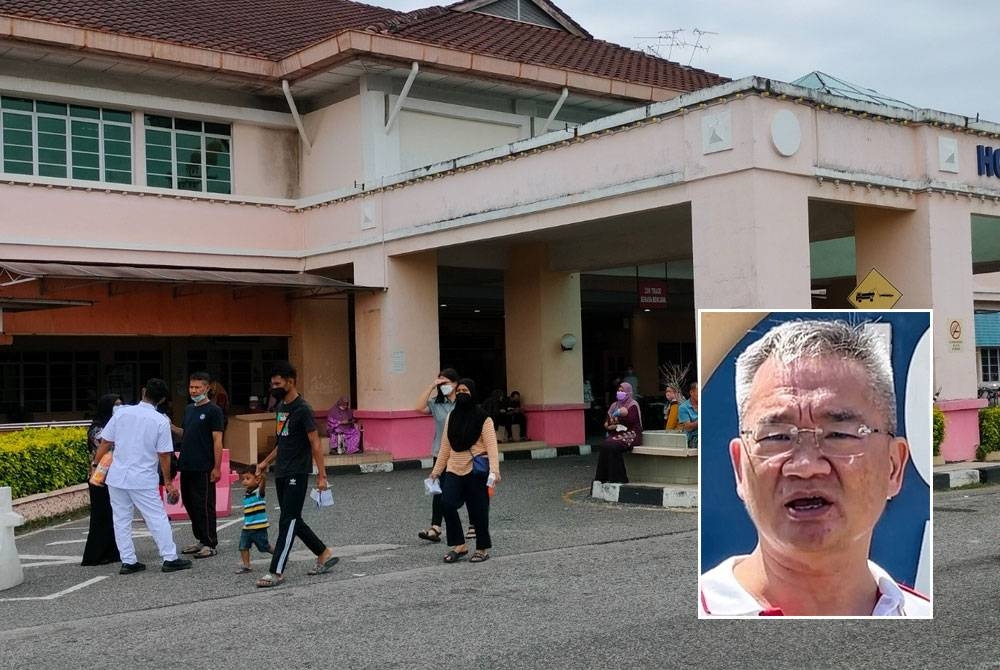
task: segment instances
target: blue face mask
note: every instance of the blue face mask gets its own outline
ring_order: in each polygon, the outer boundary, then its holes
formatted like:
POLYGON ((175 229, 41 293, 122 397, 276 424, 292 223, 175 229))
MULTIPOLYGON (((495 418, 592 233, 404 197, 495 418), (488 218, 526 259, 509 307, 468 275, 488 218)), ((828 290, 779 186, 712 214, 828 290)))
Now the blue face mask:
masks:
POLYGON ((203 401, 208 397, 206 393, 205 393, 195 396, 190 396, 192 401, 197 404, 197 403, 201 403, 203 401))

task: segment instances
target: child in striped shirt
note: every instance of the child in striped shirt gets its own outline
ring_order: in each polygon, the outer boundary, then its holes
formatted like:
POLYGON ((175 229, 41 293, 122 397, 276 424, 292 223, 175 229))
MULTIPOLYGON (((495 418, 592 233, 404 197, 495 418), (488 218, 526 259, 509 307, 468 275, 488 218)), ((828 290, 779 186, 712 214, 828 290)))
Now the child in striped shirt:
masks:
POLYGON ((273 548, 268 539, 268 530, 269 524, 266 507, 265 492, 265 478, 263 474, 258 476, 253 468, 242 471, 241 481, 245 489, 243 501, 244 522, 239 542, 241 564, 236 574, 248 573, 252 571, 250 560, 250 548, 255 545, 259 551, 266 553, 273 553, 273 548))

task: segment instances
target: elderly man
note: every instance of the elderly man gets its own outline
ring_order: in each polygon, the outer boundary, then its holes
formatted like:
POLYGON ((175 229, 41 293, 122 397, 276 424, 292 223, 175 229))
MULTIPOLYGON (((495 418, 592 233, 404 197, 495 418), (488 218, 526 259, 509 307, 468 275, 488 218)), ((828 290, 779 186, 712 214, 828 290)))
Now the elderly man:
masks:
POLYGON ((906 439, 895 435, 896 403, 890 354, 883 340, 872 330, 838 321, 792 321, 775 327, 740 355, 736 364, 736 393, 741 433, 728 444, 738 492, 757 530, 758 543, 750 555, 731 557, 701 576, 699 616, 929 616, 929 599, 901 586, 868 557, 874 528, 887 502, 899 492, 909 454, 906 439))

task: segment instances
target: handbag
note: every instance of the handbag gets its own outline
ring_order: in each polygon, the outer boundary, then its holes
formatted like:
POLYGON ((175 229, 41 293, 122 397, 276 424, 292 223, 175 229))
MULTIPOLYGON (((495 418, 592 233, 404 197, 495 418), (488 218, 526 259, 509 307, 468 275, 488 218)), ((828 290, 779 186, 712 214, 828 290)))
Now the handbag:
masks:
POLYGON ((473 466, 473 474, 487 474, 489 471, 489 460, 487 454, 474 455, 472 460, 473 466))

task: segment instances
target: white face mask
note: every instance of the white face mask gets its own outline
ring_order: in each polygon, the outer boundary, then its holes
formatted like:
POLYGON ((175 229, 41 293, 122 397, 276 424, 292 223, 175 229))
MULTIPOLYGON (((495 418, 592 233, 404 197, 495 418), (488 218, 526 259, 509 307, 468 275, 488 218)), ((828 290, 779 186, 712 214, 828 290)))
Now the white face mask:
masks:
POLYGON ((450 384, 444 384, 439 387, 442 394, 446 396, 450 395, 454 391, 454 386, 450 384))

